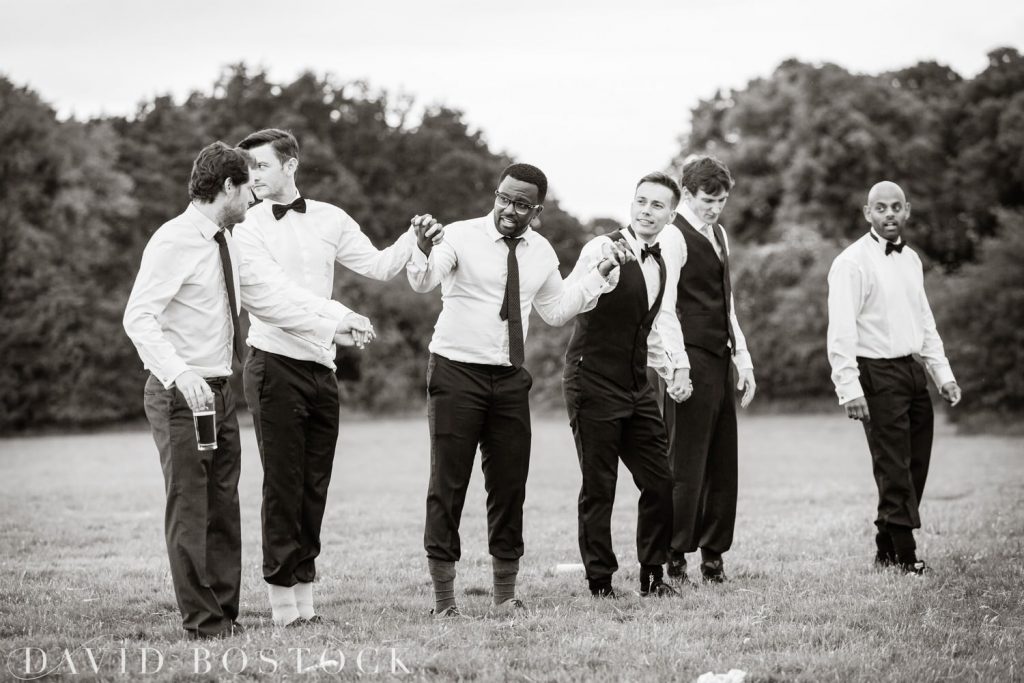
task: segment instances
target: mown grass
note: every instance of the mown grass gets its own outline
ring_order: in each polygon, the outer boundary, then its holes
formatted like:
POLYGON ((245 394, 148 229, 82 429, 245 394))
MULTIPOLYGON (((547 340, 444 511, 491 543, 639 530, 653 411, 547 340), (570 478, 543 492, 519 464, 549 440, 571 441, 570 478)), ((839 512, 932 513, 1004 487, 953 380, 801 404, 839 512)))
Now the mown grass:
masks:
MULTIPOLYGON (((581 574, 556 572, 558 563, 577 563, 575 502, 580 478, 567 421, 558 415, 536 419, 525 525, 527 549, 520 576, 521 594, 533 611, 525 620, 488 616, 491 565, 486 551, 482 478, 475 473, 463 523, 463 554, 457 586, 459 603, 471 618, 434 622, 426 614, 432 602, 421 544, 428 448, 425 419, 344 423, 327 515, 317 591, 320 610, 331 624, 283 630, 271 627, 260 570, 259 523, 260 469, 251 427, 243 427, 243 582, 241 622, 250 628, 244 636, 199 645, 210 652, 210 672, 197 678, 225 678, 248 660, 240 678, 364 678, 516 680, 692 680, 704 671, 746 670, 750 681, 1019 680, 1024 662, 1024 438, 955 435, 945 424, 938 429, 918 546, 935 571, 923 580, 872 570, 874 490, 863 432, 839 415, 803 417, 755 416, 740 420, 741 476, 737 538, 726 565, 731 580, 722 587, 692 587, 681 599, 641 600, 635 593, 638 578, 634 546, 636 493, 626 471, 622 470, 613 530, 622 568, 616 578, 620 600, 593 601, 581 574), (297 673, 295 647, 301 652, 306 673, 297 673), (326 649, 325 668, 315 666, 326 649), (355 659, 363 650, 362 675, 355 659)), ((195 644, 183 641, 169 578, 162 531, 163 491, 156 451, 148 432, 140 431, 0 440, 0 657, 0 679, 24 672, 24 647, 46 651, 51 670, 67 647, 76 675, 66 661, 54 671, 68 679, 195 680, 195 644), (141 647, 159 651, 165 660, 159 673, 141 675, 141 647), (84 647, 92 648, 100 673, 93 672, 84 647), (125 648, 125 674, 121 676, 120 648, 125 648)))

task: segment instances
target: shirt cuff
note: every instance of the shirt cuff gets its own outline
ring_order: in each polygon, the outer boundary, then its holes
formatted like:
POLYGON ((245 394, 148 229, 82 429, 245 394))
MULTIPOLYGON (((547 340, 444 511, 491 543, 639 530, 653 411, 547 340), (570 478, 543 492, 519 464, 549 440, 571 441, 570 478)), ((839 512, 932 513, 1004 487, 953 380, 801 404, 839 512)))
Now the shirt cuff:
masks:
POLYGON ((853 400, 863 397, 864 393, 859 380, 855 378, 849 382, 843 384, 836 387, 836 391, 839 401, 839 405, 844 405, 853 400))
POLYGON ((166 389, 172 388, 175 384, 178 377, 185 372, 190 370, 189 366, 182 360, 176 357, 170 361, 165 369, 166 374, 162 376, 154 371, 154 373, 166 389))
POLYGON ((942 364, 938 366, 931 368, 931 373, 937 387, 940 388, 950 382, 956 382, 955 378, 948 364, 942 364))
POLYGON ((423 253, 419 248, 417 244, 413 249, 410 259, 410 264, 415 267, 420 271, 424 270, 427 266, 428 262, 428 256, 423 253))
POLYGON ((610 285, 609 290, 614 288, 617 283, 617 277, 614 285, 612 284, 599 272, 597 266, 587 273, 581 281, 581 287, 588 298, 595 298, 606 292, 604 289, 610 285))
POLYGON ((747 350, 743 349, 735 352, 733 355, 733 362, 737 370, 753 370, 752 358, 747 350))

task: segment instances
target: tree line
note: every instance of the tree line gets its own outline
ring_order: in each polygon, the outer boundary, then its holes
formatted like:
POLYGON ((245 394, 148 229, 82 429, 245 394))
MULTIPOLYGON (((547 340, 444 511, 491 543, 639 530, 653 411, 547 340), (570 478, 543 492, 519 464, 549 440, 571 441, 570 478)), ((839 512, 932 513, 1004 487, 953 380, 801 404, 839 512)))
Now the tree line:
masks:
MULTIPOLYGON (((0 432, 99 425, 141 417, 144 372, 120 321, 144 246, 155 229, 185 208, 190 165, 199 148, 218 138, 232 145, 254 129, 272 126, 292 129, 303 148, 298 184, 304 195, 343 206, 380 248, 394 241, 415 213, 430 211, 444 223, 487 213, 497 174, 511 160, 490 150, 482 133, 469 128, 459 111, 444 106, 418 110, 412 99, 306 72, 290 83, 275 83, 262 71, 238 65, 227 68, 208 92, 194 92, 179 104, 165 96, 142 102, 132 116, 63 120, 32 90, 0 76, 0 267, 0 432)), ((738 180, 723 219, 732 238, 736 304, 755 361, 760 401, 825 405, 832 397, 825 347, 825 275, 834 255, 867 228, 859 212, 869 185, 886 177, 903 185, 914 208, 908 239, 926 261, 928 291, 950 359, 967 398, 952 416, 967 422, 1011 419, 1024 411, 1024 138, 1024 57, 1005 47, 989 54, 989 66, 971 80, 931 61, 880 75, 853 74, 837 66, 788 61, 741 90, 717 93, 695 107, 674 159, 666 149, 666 163, 676 169, 689 153, 711 152, 727 162, 738 180)), ((339 351, 339 377, 344 404, 354 410, 383 413, 422 407, 427 347, 440 306, 439 295, 415 295, 401 277, 382 285, 339 268, 334 296, 373 320, 379 338, 363 352, 339 351)), ((527 363, 536 378, 534 398, 541 407, 560 404, 561 359, 570 330, 531 324, 527 363)), ((568 272, 587 238, 610 227, 607 218, 583 224, 548 198, 542 226, 568 272)))

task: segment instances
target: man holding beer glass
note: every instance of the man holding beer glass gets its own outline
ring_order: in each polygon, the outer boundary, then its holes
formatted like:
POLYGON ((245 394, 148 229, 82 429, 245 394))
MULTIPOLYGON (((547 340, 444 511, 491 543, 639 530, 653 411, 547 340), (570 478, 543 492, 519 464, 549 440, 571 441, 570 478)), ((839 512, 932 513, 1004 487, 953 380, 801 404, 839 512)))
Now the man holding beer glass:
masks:
POLYGON ((250 197, 248 165, 244 153, 217 141, 203 149, 195 160, 189 184, 190 203, 185 212, 161 226, 148 242, 124 316, 124 326, 150 375, 145 388, 145 409, 160 456, 166 491, 165 532, 173 584, 187 637, 193 638, 214 637, 238 633, 241 544, 237 486, 240 470, 240 439, 230 382, 233 355, 241 356, 243 341, 238 331, 238 282, 236 254, 227 228, 244 219, 250 197))

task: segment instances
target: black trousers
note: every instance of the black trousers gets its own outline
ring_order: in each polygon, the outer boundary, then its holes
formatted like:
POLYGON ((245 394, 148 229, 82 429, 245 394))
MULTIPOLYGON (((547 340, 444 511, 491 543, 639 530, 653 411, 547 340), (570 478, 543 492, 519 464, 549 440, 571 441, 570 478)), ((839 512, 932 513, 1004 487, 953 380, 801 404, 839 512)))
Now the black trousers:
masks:
POLYGON ((263 576, 267 583, 286 587, 313 581, 316 575, 315 560, 321 551, 320 535, 337 442, 339 423, 339 403, 337 381, 333 371, 317 362, 297 360, 253 348, 247 358, 243 374, 246 398, 252 413, 264 473, 262 511, 263 576))
POLYGON ((446 561, 458 561, 461 556, 459 526, 476 453, 479 446, 487 500, 488 548, 493 557, 508 560, 519 559, 524 553, 522 522, 531 443, 529 396, 532 378, 526 369, 455 362, 431 353, 427 370, 428 416, 431 444, 431 465, 426 504, 424 545, 428 558, 446 561))
POLYGON ((857 358, 861 383, 871 418, 863 423, 872 459, 873 471, 879 495, 876 525, 882 533, 920 527, 919 504, 924 491, 930 460, 933 439, 934 413, 927 387, 926 373, 920 364, 909 357, 882 360, 857 358))
POLYGON ((198 450, 192 412, 177 388, 166 389, 152 374, 147 381, 144 392, 145 410, 159 454, 166 492, 165 533, 173 587, 185 630, 199 635, 216 635, 228 630, 238 615, 241 577, 241 543, 238 486, 241 451, 234 397, 229 381, 208 380, 214 393, 217 425, 217 449, 198 450))
POLYGON ((669 435, 669 463, 673 484, 673 528, 670 550, 676 556, 701 549, 705 555, 714 557, 726 552, 731 546, 735 525, 738 478, 737 425, 733 375, 730 358, 719 356, 697 347, 687 346, 691 367, 690 377, 694 387, 693 396, 683 403, 677 403, 670 398, 664 399, 666 427, 669 435))
POLYGON ((578 505, 579 545, 588 580, 592 583, 600 583, 611 577, 618 567, 612 544, 611 519, 616 486, 619 459, 625 464, 641 494, 639 499, 636 543, 639 563, 647 565, 660 565, 666 562, 671 529, 672 485, 666 459, 667 437, 655 389, 648 383, 636 391, 627 391, 599 374, 571 365, 562 379, 570 425, 574 435, 582 476, 578 505))

